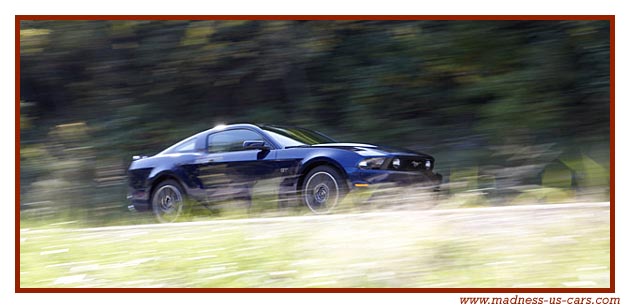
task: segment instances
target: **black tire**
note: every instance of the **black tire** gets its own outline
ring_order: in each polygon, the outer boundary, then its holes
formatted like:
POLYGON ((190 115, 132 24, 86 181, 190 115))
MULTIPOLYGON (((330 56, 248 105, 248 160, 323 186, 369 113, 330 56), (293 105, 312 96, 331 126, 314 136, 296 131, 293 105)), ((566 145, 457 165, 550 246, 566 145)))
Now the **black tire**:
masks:
POLYGON ((153 212, 157 221, 161 223, 169 223, 179 221, 185 216, 187 207, 186 202, 187 199, 184 191, 179 183, 173 180, 165 180, 158 184, 153 191, 151 198, 151 204, 153 212))
POLYGON ((301 192, 301 202, 315 214, 329 214, 339 205, 347 193, 347 187, 344 179, 336 169, 329 166, 318 166, 309 172, 304 179, 301 192))

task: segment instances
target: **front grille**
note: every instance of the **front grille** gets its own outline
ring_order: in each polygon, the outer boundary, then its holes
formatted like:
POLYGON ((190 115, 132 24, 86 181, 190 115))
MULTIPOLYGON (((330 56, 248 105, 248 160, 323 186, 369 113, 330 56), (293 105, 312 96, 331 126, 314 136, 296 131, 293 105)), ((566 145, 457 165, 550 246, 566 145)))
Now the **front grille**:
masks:
POLYGON ((401 162, 399 168, 394 168, 391 161, 389 168, 394 170, 405 171, 416 171, 431 170, 433 166, 433 161, 431 161, 431 168, 426 168, 425 164, 428 159, 419 157, 398 157, 401 162))

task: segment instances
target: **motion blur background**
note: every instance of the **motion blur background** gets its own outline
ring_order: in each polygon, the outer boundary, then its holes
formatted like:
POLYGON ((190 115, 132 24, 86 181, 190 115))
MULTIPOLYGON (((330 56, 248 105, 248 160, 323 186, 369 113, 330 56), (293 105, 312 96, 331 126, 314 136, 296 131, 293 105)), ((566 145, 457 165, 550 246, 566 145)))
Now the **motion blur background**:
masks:
POLYGON ((131 20, 127 21, 21 21, 20 30, 20 206, 22 219, 47 222, 73 219, 93 225, 118 224, 127 213, 125 172, 133 154, 151 155, 188 136, 221 123, 245 122, 296 125, 318 130, 342 141, 357 141, 403 147, 432 154, 446 183, 440 200, 449 206, 499 206, 521 204, 609 200, 610 27, 608 20, 592 21, 255 21, 171 21, 131 20))

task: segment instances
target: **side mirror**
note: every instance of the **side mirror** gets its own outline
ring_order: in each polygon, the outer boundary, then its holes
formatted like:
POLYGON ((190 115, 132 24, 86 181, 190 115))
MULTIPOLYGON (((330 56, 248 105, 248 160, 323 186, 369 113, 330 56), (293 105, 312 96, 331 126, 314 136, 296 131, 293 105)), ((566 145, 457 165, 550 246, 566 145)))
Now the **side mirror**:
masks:
POLYGON ((247 150, 261 150, 266 151, 270 149, 270 147, 266 145, 264 141, 260 140, 248 140, 243 142, 243 148, 247 150))

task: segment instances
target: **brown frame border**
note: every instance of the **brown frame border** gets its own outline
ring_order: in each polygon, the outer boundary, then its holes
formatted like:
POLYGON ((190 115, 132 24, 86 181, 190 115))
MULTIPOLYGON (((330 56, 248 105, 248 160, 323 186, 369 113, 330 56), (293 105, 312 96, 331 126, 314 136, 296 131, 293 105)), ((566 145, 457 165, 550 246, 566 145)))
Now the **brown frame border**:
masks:
POLYGON ((16 199, 15 209, 15 293, 21 293, 615 293, 615 287, 615 126, 615 66, 615 15, 15 15, 15 22, 15 184, 16 199), (20 282, 20 140, 20 23, 24 20, 607 20, 610 24, 610 158, 610 267, 610 288, 441 288, 281 288, 21 288, 20 282))

